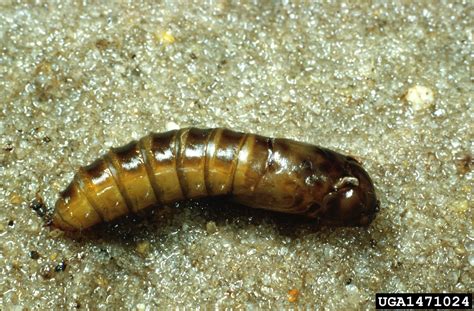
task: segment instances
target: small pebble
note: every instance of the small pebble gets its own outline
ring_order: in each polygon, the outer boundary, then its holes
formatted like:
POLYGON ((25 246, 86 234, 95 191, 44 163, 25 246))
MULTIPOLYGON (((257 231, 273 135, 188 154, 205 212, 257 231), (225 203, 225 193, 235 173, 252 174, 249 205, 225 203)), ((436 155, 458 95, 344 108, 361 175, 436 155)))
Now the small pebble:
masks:
POLYGON ((51 142, 51 138, 47 136, 43 137, 42 141, 43 139, 43 142, 47 143, 51 142))
POLYGON ((60 272, 65 271, 65 270, 67 266, 68 265, 64 262, 62 262, 60 263, 56 266, 54 270, 57 272, 60 272))
POLYGON ((150 248, 150 243, 147 241, 142 241, 136 244, 136 250, 139 254, 144 255, 148 253, 150 248))
POLYGON ((458 156, 455 160, 455 165, 458 173, 462 174, 462 175, 466 174, 471 171, 473 164, 473 159, 471 154, 463 154, 465 155, 458 156))
POLYGON ((294 303, 292 302, 296 302, 298 300, 299 292, 297 289, 291 289, 290 291, 289 289, 288 296, 288 301, 294 303))
POLYGON ((33 250, 32 252, 31 250, 29 254, 31 259, 36 260, 40 258, 40 254, 37 251, 33 250))
POLYGON ((180 128, 178 124, 174 122, 170 121, 168 122, 167 122, 165 127, 167 131, 176 130, 180 128))
POLYGON ((21 203, 22 201, 21 195, 20 197, 17 193, 12 193, 10 197, 10 203, 17 205, 21 203))
POLYGON ((434 94, 432 90, 424 86, 416 85, 408 89, 405 97, 407 101, 411 104, 413 109, 416 111, 427 109, 433 104, 434 100, 434 94))
POLYGON ((48 236, 52 238, 57 238, 63 235, 64 235, 64 231, 63 231, 59 229, 54 229, 48 232, 48 236))
POLYGON ((34 210, 37 214, 38 216, 42 217, 46 215, 47 211, 47 209, 41 197, 37 196, 30 204, 30 208, 34 210))
POLYGON ((468 258, 469 264, 472 266, 474 266, 474 255, 470 255, 468 258))
POLYGON ((161 42, 167 44, 171 44, 175 42, 176 40, 174 36, 170 33, 166 31, 161 31, 163 32, 159 32, 156 36, 160 41, 161 42))
POLYGON ((138 311, 142 311, 146 310, 146 305, 142 303, 140 303, 136 305, 136 310, 138 311))
POLYGON ((461 214, 463 214, 468 211, 469 205, 468 201, 467 200, 463 200, 461 201, 457 201, 453 202, 451 206, 453 210, 461 214))
POLYGON ((102 275, 98 275, 95 280, 95 281, 100 287, 105 288, 107 287, 109 283, 107 279, 108 278, 106 278, 102 275))
POLYGON ((52 276, 52 271, 51 266, 47 265, 45 265, 40 268, 39 273, 44 279, 50 279, 52 276))
POLYGON ((216 232, 217 232, 217 226, 215 222, 214 221, 210 221, 208 222, 207 222, 206 226, 206 230, 208 234, 212 234, 216 232))
POLYGON ((53 261, 58 257, 58 253, 52 253, 50 256, 50 260, 53 261))

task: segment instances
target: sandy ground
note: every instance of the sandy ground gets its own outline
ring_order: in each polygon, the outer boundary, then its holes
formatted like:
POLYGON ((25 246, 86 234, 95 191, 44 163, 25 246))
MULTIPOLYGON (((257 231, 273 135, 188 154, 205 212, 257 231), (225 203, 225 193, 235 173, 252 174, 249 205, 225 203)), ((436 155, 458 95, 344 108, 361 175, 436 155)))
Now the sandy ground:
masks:
POLYGON ((474 257, 472 156, 474 131, 472 68, 474 5, 469 1, 451 3, 427 1, 349 5, 321 3, 294 6, 283 1, 241 2, 215 1, 207 4, 170 1, 160 3, 111 1, 106 4, 55 1, 19 4, 7 0, 0 3, 0 304, 4 310, 77 309, 126 309, 149 310, 171 306, 293 307, 304 306, 325 309, 373 309, 375 292, 472 292, 474 257), (88 164, 112 146, 118 146, 154 131, 159 132, 175 126, 224 127, 305 141, 359 157, 375 181, 383 208, 370 228, 320 228, 271 213, 248 209, 218 199, 183 203, 157 209, 148 215, 100 227, 87 233, 67 235, 49 229, 38 214, 51 211, 60 191, 66 186, 79 166, 88 164), (36 200, 44 200, 44 209, 36 200))

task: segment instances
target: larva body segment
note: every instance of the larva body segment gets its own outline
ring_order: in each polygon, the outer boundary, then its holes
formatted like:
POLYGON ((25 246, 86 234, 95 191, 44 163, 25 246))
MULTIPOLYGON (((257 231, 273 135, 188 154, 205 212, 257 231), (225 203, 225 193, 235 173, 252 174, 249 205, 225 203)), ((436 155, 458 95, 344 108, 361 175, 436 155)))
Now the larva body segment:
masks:
POLYGON ((71 231, 85 229, 104 221, 110 221, 129 213, 134 213, 154 204, 166 204, 182 200, 210 196, 227 196, 244 205, 287 213, 298 214, 320 219, 323 223, 337 225, 368 225, 375 216, 378 206, 373 184, 367 173, 354 159, 327 149, 287 139, 274 139, 252 134, 241 133, 219 128, 213 129, 187 128, 163 133, 153 133, 119 148, 112 148, 109 153, 88 166, 79 169, 73 180, 57 201, 52 224, 61 229, 71 231))

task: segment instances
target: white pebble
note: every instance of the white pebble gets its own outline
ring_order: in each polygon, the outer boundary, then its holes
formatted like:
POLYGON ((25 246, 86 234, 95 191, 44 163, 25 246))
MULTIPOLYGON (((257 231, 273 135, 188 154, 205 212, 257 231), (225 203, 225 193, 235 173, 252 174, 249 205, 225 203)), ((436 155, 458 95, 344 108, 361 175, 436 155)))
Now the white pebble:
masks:
POLYGON ((433 104, 434 100, 434 95, 433 91, 429 88, 424 86, 416 85, 408 89, 406 96, 405 95, 406 100, 410 103, 415 111, 418 111, 429 108, 433 104))
POLYGON ((348 284, 350 285, 346 285, 346 288, 349 293, 353 294, 357 294, 359 291, 357 286, 352 284, 348 284))
POLYGON ((471 266, 474 266, 474 255, 470 255, 468 258, 468 260, 471 266))
POLYGON ((126 72, 126 68, 122 65, 118 64, 114 66, 116 67, 115 68, 116 72, 120 74, 124 74, 126 72))
POLYGON ((146 305, 142 303, 140 303, 136 305, 136 310, 141 311, 147 310, 146 309, 146 305))
POLYGON ((170 121, 168 123, 167 121, 165 128, 166 126, 166 130, 175 130, 180 128, 178 124, 174 122, 170 121))
POLYGON ((212 234, 216 232, 217 230, 217 226, 215 222, 214 221, 210 221, 208 222, 207 222, 206 226, 206 230, 208 234, 212 234))

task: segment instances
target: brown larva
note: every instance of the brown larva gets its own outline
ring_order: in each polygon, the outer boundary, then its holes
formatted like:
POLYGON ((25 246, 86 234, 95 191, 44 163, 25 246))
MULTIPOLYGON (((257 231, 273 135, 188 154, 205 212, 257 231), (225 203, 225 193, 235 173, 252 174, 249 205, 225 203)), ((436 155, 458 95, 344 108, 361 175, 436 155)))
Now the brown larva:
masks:
POLYGON ((375 216, 378 206, 373 184, 367 173, 354 158, 323 148, 287 139, 270 138, 252 134, 241 133, 222 128, 210 129, 187 128, 163 133, 154 133, 119 148, 115 148, 89 166, 80 168, 73 180, 59 198, 53 215, 52 226, 69 231, 85 229, 105 221, 111 221, 126 214, 137 212, 149 206, 208 196, 228 196, 237 202, 251 207, 266 209, 279 212, 304 215, 311 218, 317 218, 325 225, 368 225, 375 216))

